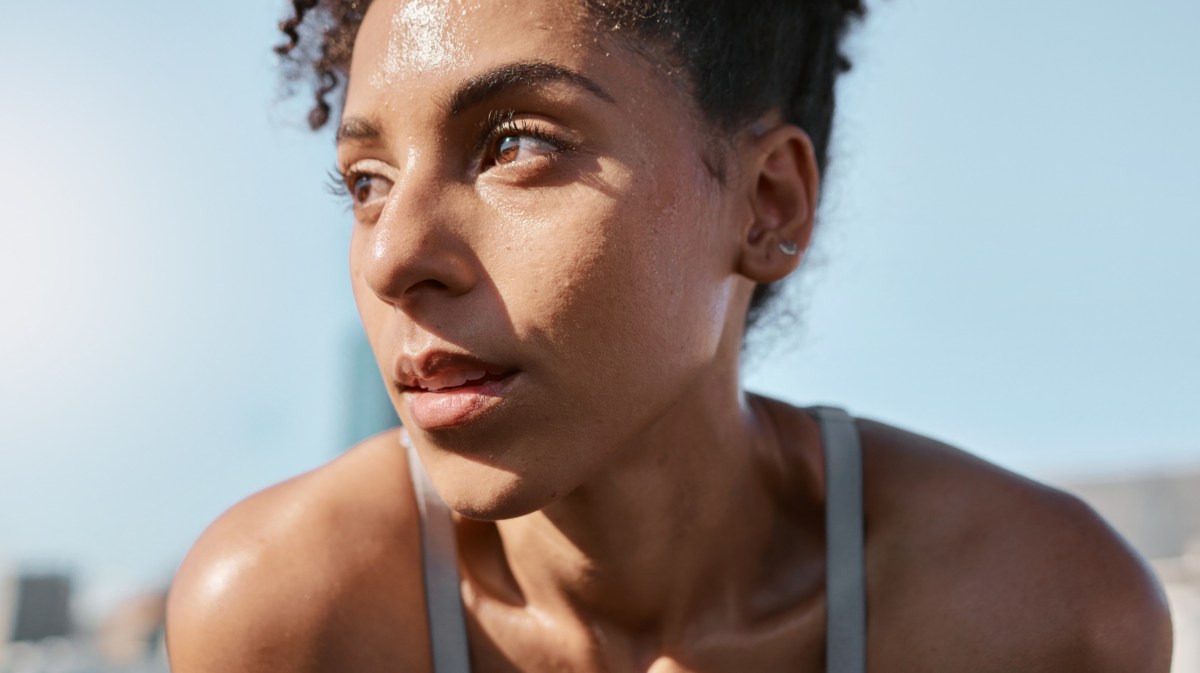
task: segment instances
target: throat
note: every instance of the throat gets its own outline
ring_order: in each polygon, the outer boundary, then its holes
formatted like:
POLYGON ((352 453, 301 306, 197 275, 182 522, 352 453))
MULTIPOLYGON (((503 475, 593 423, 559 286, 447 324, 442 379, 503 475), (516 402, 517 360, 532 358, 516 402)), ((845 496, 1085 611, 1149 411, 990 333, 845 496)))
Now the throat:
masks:
POLYGON ((481 590, 510 605, 533 606, 545 613, 585 622, 609 624, 627 633, 679 633, 699 618, 735 623, 778 611, 811 589, 810 578, 821 572, 787 572, 781 585, 780 570, 819 558, 819 526, 786 510, 777 495, 777 476, 763 471, 776 461, 762 461, 762 433, 746 437, 728 436, 721 442, 645 449, 541 511, 488 525, 489 531, 472 533, 470 572, 476 576, 481 590))

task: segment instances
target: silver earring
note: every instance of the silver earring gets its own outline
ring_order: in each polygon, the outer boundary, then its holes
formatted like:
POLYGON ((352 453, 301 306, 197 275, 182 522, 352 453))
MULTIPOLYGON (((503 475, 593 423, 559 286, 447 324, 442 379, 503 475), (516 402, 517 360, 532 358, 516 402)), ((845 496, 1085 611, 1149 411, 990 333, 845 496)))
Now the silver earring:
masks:
POLYGON ((799 249, 798 245, 795 241, 784 241, 779 243, 779 250, 786 255, 793 256, 797 254, 799 249))

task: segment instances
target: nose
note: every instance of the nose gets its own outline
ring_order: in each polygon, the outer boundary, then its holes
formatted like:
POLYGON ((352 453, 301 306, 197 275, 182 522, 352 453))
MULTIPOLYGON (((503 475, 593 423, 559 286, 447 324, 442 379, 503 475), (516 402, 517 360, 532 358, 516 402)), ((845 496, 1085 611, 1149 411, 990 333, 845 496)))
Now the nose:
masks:
POLYGON ((356 254, 361 256, 361 273, 366 283, 380 300, 410 312, 420 304, 438 297, 451 298, 467 294, 475 287, 481 274, 476 256, 467 237, 462 207, 456 214, 457 204, 464 196, 455 192, 453 185, 441 184, 435 178, 411 175, 393 185, 379 218, 371 227, 364 245, 358 247, 356 254))

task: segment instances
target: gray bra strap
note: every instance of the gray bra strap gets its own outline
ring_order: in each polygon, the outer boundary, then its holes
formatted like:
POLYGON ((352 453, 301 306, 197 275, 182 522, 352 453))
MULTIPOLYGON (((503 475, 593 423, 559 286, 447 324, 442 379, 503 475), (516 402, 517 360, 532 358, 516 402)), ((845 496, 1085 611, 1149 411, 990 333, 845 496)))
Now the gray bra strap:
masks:
POLYGON ((423 576, 434 673, 470 673, 469 648, 460 593, 455 533, 449 509, 435 490, 411 443, 405 437, 401 440, 407 450, 409 467, 421 519, 421 538, 423 558, 423 576))
POLYGON ((826 477, 827 599, 826 632, 827 673, 866 673, 866 608, 862 468, 862 457, 859 437, 852 418, 844 410, 828 407, 818 407, 813 410, 820 420, 826 477))

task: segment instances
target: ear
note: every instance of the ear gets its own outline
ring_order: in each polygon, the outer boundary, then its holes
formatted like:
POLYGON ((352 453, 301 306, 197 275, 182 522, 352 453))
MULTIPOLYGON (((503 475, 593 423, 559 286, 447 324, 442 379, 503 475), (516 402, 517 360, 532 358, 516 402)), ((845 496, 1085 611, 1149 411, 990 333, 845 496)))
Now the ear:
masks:
POLYGON ((803 130, 792 124, 783 124, 750 140, 747 171, 743 173, 741 187, 748 196, 750 207, 748 215, 745 219, 737 272, 757 283, 770 283, 784 278, 796 269, 811 239, 819 188, 819 174, 811 141, 803 130))

